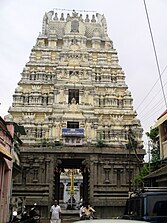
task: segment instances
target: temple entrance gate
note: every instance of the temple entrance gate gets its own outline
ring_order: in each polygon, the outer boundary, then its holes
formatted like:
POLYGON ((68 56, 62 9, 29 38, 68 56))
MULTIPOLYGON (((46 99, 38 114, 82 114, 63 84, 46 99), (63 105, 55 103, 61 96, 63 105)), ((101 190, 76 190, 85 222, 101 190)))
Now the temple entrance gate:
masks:
POLYGON ((98 217, 111 217, 121 215, 127 198, 128 198, 129 184, 129 176, 133 177, 137 172, 140 164, 136 158, 134 151, 131 151, 131 156, 129 161, 128 151, 124 147, 117 149, 109 147, 103 147, 101 148, 92 146, 88 147, 67 147, 55 146, 57 147, 43 148, 30 148, 22 147, 21 158, 22 160, 23 170, 22 174, 15 179, 13 191, 13 196, 18 196, 23 199, 25 204, 29 206, 36 202, 40 208, 42 217, 47 218, 49 213, 49 209, 54 199, 58 199, 62 203, 61 192, 62 188, 61 185, 71 181, 66 182, 61 179, 61 174, 66 169, 70 170, 75 169, 79 170, 82 176, 82 181, 79 182, 82 189, 81 195, 83 196, 83 200, 88 201, 95 207, 98 217))
POLYGON ((86 165, 86 160, 84 159, 70 158, 70 155, 69 158, 65 159, 58 159, 57 162, 58 165, 55 166, 54 173, 54 183, 53 189, 54 189, 53 193, 53 197, 59 201, 63 201, 67 203, 69 202, 70 198, 71 187, 75 187, 73 189, 73 195, 75 202, 75 207, 74 207, 70 209, 75 209, 79 208, 80 201, 81 199, 86 202, 87 201, 89 201, 89 169, 86 165), (74 172, 73 177, 73 181, 72 183, 71 177, 72 172, 74 172), (63 186, 60 191, 60 185, 64 185, 63 186), (68 193, 67 195, 66 191, 68 187, 68 193), (62 178, 61 179, 62 172, 63 174, 62 178), (68 195, 68 200, 65 196, 67 197, 68 195), (78 191, 78 193, 75 192, 78 191), (75 196, 76 193, 76 198, 75 196))

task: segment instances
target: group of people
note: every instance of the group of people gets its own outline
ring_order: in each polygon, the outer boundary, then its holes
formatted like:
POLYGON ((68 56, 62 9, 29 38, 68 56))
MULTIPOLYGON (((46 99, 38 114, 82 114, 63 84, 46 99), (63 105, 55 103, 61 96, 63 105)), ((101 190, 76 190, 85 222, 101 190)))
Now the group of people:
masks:
MULTIPOLYGON (((93 219, 94 217, 95 210, 90 206, 88 202, 85 203, 83 202, 80 207, 79 213, 80 219, 81 220, 89 219, 93 219)), ((57 200, 55 200, 53 205, 51 206, 50 211, 50 223, 60 223, 61 221, 61 208, 58 204, 57 200)))

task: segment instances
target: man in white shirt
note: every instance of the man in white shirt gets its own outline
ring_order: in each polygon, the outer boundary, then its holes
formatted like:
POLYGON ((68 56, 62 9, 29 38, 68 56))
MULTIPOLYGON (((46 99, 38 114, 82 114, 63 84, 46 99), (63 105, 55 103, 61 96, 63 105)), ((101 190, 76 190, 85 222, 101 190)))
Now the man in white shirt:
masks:
POLYGON ((60 223, 61 221, 61 209, 59 205, 57 204, 57 200, 55 200, 54 203, 55 204, 51 206, 50 213, 50 223, 60 223))

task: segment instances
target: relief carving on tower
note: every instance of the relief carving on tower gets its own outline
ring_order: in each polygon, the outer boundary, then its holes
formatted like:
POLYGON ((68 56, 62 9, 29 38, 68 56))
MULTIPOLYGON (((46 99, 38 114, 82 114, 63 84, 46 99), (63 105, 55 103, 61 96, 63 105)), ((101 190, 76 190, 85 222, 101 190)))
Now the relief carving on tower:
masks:
POLYGON ((35 113, 31 112, 33 113, 29 112, 25 112, 27 113, 22 113, 22 120, 24 120, 26 122, 31 122, 35 120, 35 113))
POLYGON ((111 172, 111 165, 109 161, 105 161, 104 166, 103 164, 104 174, 104 182, 105 184, 110 183, 111 183, 111 178, 110 180, 111 172))
POLYGON ((70 47, 71 50, 75 52, 76 51, 78 51, 80 47, 79 44, 71 44, 70 47))
POLYGON ((75 75, 71 75, 69 79, 69 84, 70 82, 74 84, 76 83, 80 83, 80 81, 79 77, 78 77, 75 75))
POLYGON ((15 179, 15 184, 19 184, 21 182, 25 185, 25 189, 27 188, 28 190, 28 185, 34 183, 47 183, 49 179, 48 180, 49 163, 49 159, 40 157, 40 159, 38 156, 38 158, 34 156, 35 157, 25 156, 23 160, 23 172, 19 174, 18 175, 15 179))
POLYGON ((68 18, 68 22, 66 24, 64 30, 66 35, 67 34, 73 34, 84 35, 85 33, 85 26, 81 17, 79 16, 72 17, 74 16, 70 17, 72 18, 68 18))
POLYGON ((63 104, 65 103, 65 98, 64 89, 60 89, 59 93, 58 102, 58 103, 63 104))
POLYGON ((94 104, 92 102, 92 97, 89 92, 88 90, 84 90, 84 93, 82 98, 82 102, 86 105, 94 104))
POLYGON ((81 108, 80 110, 78 103, 77 105, 75 99, 73 100, 72 98, 72 103, 70 104, 69 105, 68 111, 74 113, 80 113, 81 117, 83 117, 82 114, 81 108))
POLYGON ((74 33, 79 33, 79 21, 74 19, 74 20, 71 21, 71 32, 74 33))

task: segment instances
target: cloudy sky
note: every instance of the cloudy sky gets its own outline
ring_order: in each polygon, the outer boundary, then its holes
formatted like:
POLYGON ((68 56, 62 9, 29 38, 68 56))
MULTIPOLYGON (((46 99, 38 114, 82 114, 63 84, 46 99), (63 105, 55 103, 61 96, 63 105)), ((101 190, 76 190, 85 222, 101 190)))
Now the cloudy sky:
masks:
MULTIPOLYGON (((0 93, 0 115, 4 117, 12 103, 12 96, 17 85, 21 77, 20 73, 25 65, 29 60, 30 51, 35 44, 37 36, 42 29, 42 20, 44 13, 56 8, 61 9, 95 11, 105 15, 107 21, 109 38, 110 37, 114 44, 114 48, 118 51, 119 63, 125 72, 126 76, 126 82, 132 94, 134 100, 133 104, 144 129, 144 132, 149 131, 150 127, 154 125, 155 121, 166 108, 162 92, 157 68, 147 20, 143 0, 65 0, 0 0, 0 27, 1 31, 0 38, 0 74, 1 78, 0 93)), ((167 0, 146 0, 147 7, 156 48, 160 69, 163 84, 165 93, 167 92, 167 0)))

